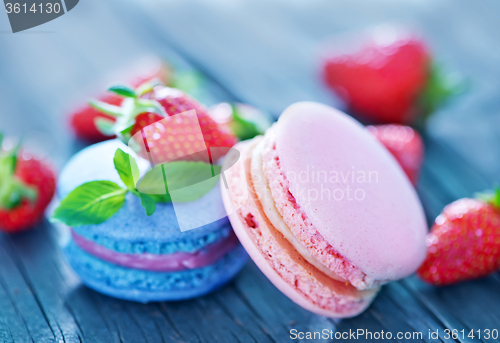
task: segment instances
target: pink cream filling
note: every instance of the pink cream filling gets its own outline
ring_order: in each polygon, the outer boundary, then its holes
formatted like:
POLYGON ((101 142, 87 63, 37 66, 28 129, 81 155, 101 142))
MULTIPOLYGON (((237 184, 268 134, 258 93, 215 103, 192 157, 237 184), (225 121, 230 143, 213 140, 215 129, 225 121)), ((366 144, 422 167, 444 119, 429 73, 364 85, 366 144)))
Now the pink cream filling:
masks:
POLYGON ((161 272, 171 272, 204 267, 217 261, 237 245, 238 241, 234 233, 231 231, 228 237, 217 242, 211 244, 193 253, 181 252, 160 255, 151 253, 133 254, 120 253, 109 249, 93 242, 78 234, 72 229, 72 237, 76 245, 88 253, 101 259, 124 267, 145 270, 161 272))
POLYGON ((266 144, 263 156, 263 160, 266 166, 266 177, 278 210, 281 214, 295 236, 308 250, 319 261, 328 268, 333 271, 340 277, 347 280, 360 290, 375 288, 379 286, 380 282, 371 278, 353 265, 337 252, 333 248, 314 227, 306 215, 302 210, 289 190, 289 184, 284 171, 282 171, 274 140, 266 136, 266 144))

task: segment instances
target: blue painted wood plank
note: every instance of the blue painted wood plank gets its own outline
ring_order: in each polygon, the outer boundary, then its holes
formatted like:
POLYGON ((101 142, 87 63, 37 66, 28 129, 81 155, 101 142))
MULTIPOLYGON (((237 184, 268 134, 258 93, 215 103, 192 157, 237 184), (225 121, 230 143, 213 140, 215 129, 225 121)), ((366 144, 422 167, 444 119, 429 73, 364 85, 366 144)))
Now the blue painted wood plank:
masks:
MULTIPOLYGON (((29 333, 31 339, 38 342, 51 342, 56 338, 52 330, 45 315, 44 310, 40 305, 39 301, 27 276, 27 272, 20 262, 16 252, 14 252, 8 241, 8 237, 3 234, 0 238, 0 261, 2 261, 2 266, 0 269, 0 277, 2 280, 3 289, 14 306, 17 314, 21 319, 21 323, 18 322, 19 327, 9 325, 9 329, 15 333, 11 334, 15 337, 23 335, 25 330, 29 333)), ((16 316, 13 316, 14 321, 9 323, 14 325, 16 316)), ((10 317, 6 320, 10 321, 10 317)))
MULTIPOLYGON (((225 100, 250 102, 277 115, 290 103, 300 100, 314 100, 338 105, 317 79, 317 63, 314 50, 318 42, 330 33, 379 22, 393 16, 419 19, 424 32, 432 33, 432 45, 444 59, 472 74, 479 83, 469 94, 442 111, 429 123, 426 160, 419 189, 430 223, 448 202, 486 188, 500 174, 497 152, 500 105, 495 96, 500 77, 498 63, 494 63, 496 38, 491 35, 498 26, 492 19, 499 5, 488 0, 475 11, 464 1, 424 2, 420 4, 373 3, 352 22, 346 15, 356 13, 360 1, 323 2, 324 11, 306 4, 298 5, 257 1, 220 5, 198 1, 191 3, 151 3, 143 7, 133 2, 83 2, 72 13, 48 25, 56 34, 21 36, 18 41, 1 36, 0 41, 9 54, 0 53, 0 71, 4 78, 0 86, 0 120, 12 133, 39 132, 35 145, 52 142, 47 149, 60 166, 82 144, 71 143, 71 134, 67 130, 65 107, 70 98, 84 98, 88 86, 102 84, 101 77, 120 64, 124 65, 143 53, 154 53, 171 58, 184 67, 194 66, 207 73, 210 92, 207 103, 225 100), (467 30, 472 30, 479 39, 468 46, 467 30), (171 44, 188 58, 189 63, 172 51, 171 44), (460 19, 466 24, 456 30, 451 23, 460 19), (437 10, 451 12, 445 22, 437 10), (30 94, 29 99, 19 92, 19 88, 30 94), (87 25, 91 16, 94 25, 87 25)), ((442 289, 427 286, 414 277, 386 286, 371 308, 358 318, 337 322, 314 315, 300 308, 282 294, 250 263, 233 283, 215 294, 194 301, 141 305, 108 298, 83 287, 61 258, 56 242, 59 235, 45 224, 36 231, 13 237, 0 236, 0 340, 15 341, 118 342, 122 341, 175 342, 211 342, 215 341, 268 342, 288 341, 291 328, 301 331, 329 329, 341 332, 362 328, 372 331, 421 331, 450 328, 476 329, 498 327, 500 314, 497 308, 499 275, 442 289)), ((441 333, 441 341, 448 341, 441 333)))

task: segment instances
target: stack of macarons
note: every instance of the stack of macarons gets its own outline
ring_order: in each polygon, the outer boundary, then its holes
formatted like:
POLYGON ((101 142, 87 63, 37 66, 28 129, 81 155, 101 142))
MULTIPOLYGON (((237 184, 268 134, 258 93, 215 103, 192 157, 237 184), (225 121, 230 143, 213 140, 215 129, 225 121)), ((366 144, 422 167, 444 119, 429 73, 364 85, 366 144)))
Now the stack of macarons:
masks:
POLYGON ((337 110, 317 103, 304 102, 295 104, 286 109, 277 123, 262 136, 239 143, 234 147, 242 154, 238 162, 226 158, 225 183, 221 183, 224 203, 234 230, 240 241, 253 260, 275 286, 296 303, 313 312, 330 317, 350 317, 358 314, 368 307, 382 285, 390 281, 403 278, 415 272, 425 257, 427 228, 423 210, 415 191, 397 162, 383 146, 358 122, 337 110))
MULTIPOLYGON (((88 287, 110 296, 140 302, 162 301, 187 299, 205 294, 220 287, 232 279, 247 261, 247 254, 238 242, 225 215, 219 187, 215 187, 201 198, 185 205, 192 207, 193 219, 198 221, 203 215, 213 219, 214 213, 220 213, 220 220, 193 230, 181 232, 176 218, 174 206, 170 203, 157 203, 155 212, 149 216, 141 205, 141 200, 131 193, 127 194, 123 205, 110 219, 98 224, 77 226, 72 228, 66 227, 69 233, 64 243, 64 253, 70 265, 88 287)), ((58 184, 58 195, 62 200, 74 189, 82 184, 96 180, 108 180, 119 184, 123 183, 113 165, 113 157, 118 148, 132 155, 132 151, 119 140, 112 140, 88 147, 77 154, 69 161, 61 173, 58 184)), ((148 161, 136 158, 141 172, 149 167, 148 161)))

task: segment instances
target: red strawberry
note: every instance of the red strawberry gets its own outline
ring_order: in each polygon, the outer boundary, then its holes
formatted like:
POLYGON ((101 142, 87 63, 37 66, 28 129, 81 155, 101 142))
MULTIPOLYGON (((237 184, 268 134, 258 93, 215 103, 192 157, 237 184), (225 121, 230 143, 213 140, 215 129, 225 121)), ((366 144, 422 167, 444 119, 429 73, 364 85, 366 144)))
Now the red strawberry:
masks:
MULTIPOLYGON (((109 115, 103 113, 93 108, 87 104, 74 113, 71 118, 71 124, 75 133, 79 138, 92 143, 103 141, 115 137, 113 136, 105 135, 96 128, 95 121, 97 117, 114 121, 116 119, 109 115)), ((120 106, 123 100, 123 98, 113 93, 109 93, 99 99, 101 101, 113 105, 120 106)))
POLYGON ((399 163, 412 183, 416 185, 418 181, 421 166, 423 161, 424 153, 424 145, 421 137, 418 132, 408 126, 396 125, 391 125, 369 126, 367 128, 391 153, 399 163))
MULTIPOLYGON (((102 118, 106 120, 116 121, 115 117, 103 113, 86 104, 71 115, 71 125, 78 138, 82 139, 91 143, 95 143, 116 137, 113 135, 103 134, 96 126, 95 122, 96 118, 102 118)), ((156 59, 146 59, 136 66, 138 70, 134 70, 135 76, 129 78, 129 82, 135 87, 154 79, 158 79, 164 82, 170 81, 173 73, 170 66, 156 59)), ((109 92, 99 97, 100 101, 116 106, 120 106, 124 98, 116 94, 109 92)))
POLYGON ((0 177, 1 181, 0 188, 0 229, 7 232, 12 233, 30 228, 42 218, 45 210, 54 195, 55 187, 55 176, 50 166, 43 161, 38 159, 24 151, 20 152, 15 149, 8 152, 1 152, 0 157, 0 177))
POLYGON ((451 284, 459 281, 482 277, 496 271, 500 268, 500 189, 497 189, 496 194, 487 201, 472 199, 461 199, 447 206, 441 215, 437 217, 434 225, 427 238, 428 252, 426 259, 418 271, 418 275, 424 280, 432 284, 441 285, 451 284))
POLYGON ((185 93, 176 89, 165 87, 156 87, 154 95, 155 99, 161 104, 169 116, 173 116, 179 113, 191 110, 195 110, 203 135, 203 137, 207 147, 231 147, 237 142, 237 138, 231 132, 228 126, 215 122, 209 114, 206 108, 200 103, 185 93))
MULTIPOLYGON (((204 160, 208 162, 208 153, 199 151, 211 148, 212 158, 213 163, 228 150, 212 148, 230 148, 238 141, 226 125, 215 122, 210 116, 204 106, 197 101, 180 90, 162 86, 151 86, 143 85, 136 91, 124 86, 119 86, 109 89, 128 98, 121 108, 115 107, 103 106, 102 110, 115 114, 118 118, 116 125, 112 128, 125 143, 129 143, 130 138, 134 137, 138 144, 134 144, 139 148, 144 145, 144 137, 148 143, 146 150, 151 153, 153 160, 156 164, 178 159, 195 160, 204 160), (142 131, 143 135, 137 136, 138 131, 142 131), (196 134, 201 128, 201 136, 196 134), (194 112, 184 113, 193 109, 194 112)), ((149 157, 144 150, 138 152, 144 157, 149 157)), ((97 103, 93 105, 99 108, 100 104, 97 103)))
POLYGON ((324 62, 324 78, 327 83, 349 106, 351 110, 374 122, 407 124, 413 123, 419 115, 429 113, 442 103, 445 98, 457 91, 457 83, 449 78, 445 80, 438 70, 432 67, 432 62, 427 48, 423 41, 413 35, 396 28, 383 27, 372 31, 365 39, 364 43, 359 48, 347 53, 341 53, 339 48, 329 52, 324 62))
POLYGON ((135 119, 135 123, 131 131, 131 136, 133 136, 137 133, 141 131, 142 129, 163 119, 164 117, 157 114, 148 112, 146 112, 139 114, 135 119))

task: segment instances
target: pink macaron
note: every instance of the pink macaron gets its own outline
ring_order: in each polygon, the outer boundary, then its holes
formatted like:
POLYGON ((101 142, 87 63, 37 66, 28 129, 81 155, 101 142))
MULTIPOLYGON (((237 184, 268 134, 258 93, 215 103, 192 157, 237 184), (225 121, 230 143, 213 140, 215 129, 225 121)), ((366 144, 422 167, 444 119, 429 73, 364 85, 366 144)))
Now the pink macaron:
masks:
POLYGON ((287 108, 277 123, 262 136, 237 144, 234 148, 240 152, 239 161, 228 157, 225 162, 225 182, 221 183, 224 203, 236 235, 253 260, 275 286, 297 304, 317 314, 339 318, 355 316, 367 308, 383 284, 412 274, 424 260, 426 252, 425 238, 427 230, 423 209, 416 193, 400 166, 390 154, 361 124, 338 110, 317 103, 301 102, 287 108))

